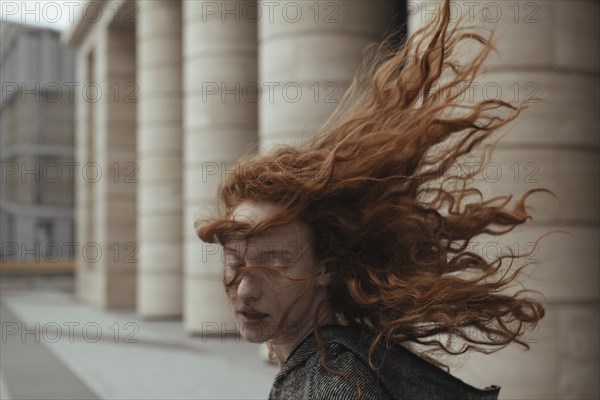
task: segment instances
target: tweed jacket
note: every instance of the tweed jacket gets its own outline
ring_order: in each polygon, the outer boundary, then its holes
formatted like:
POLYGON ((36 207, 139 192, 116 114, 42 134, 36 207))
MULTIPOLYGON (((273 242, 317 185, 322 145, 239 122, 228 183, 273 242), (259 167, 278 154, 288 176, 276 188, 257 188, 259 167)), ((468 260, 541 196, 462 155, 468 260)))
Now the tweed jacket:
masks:
POLYGON ((374 352, 374 361, 377 366, 383 359, 383 367, 376 373, 368 365, 369 335, 359 328, 335 325, 328 325, 321 328, 322 335, 329 345, 327 365, 333 369, 342 371, 352 378, 346 378, 329 373, 321 365, 322 352, 313 334, 306 337, 291 353, 276 377, 268 400, 352 400, 356 399, 375 400, 497 400, 500 387, 493 385, 484 389, 479 389, 469 385, 399 345, 395 346, 384 355, 381 347, 374 352), (360 396, 356 388, 360 386, 360 396))

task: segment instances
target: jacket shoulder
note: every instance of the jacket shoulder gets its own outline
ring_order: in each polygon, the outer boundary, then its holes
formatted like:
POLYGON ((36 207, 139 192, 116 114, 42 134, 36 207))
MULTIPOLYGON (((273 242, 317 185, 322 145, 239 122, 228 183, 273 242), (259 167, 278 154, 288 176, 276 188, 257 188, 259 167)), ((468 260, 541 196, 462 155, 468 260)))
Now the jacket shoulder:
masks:
POLYGON ((385 350, 380 345, 373 354, 374 364, 382 367, 375 372, 369 367, 368 358, 371 337, 359 328, 349 327, 330 328, 325 335, 328 341, 346 349, 372 373, 376 375, 378 380, 393 399, 420 399, 427 400, 444 399, 479 400, 497 400, 500 388, 496 385, 485 389, 479 389, 466 383, 427 361, 400 345, 396 345, 389 350, 385 350))
POLYGON ((379 375, 366 365, 361 358, 349 348, 340 343, 330 342, 325 361, 326 369, 323 365, 321 351, 312 358, 310 367, 309 400, 326 400, 330 399, 343 400, 394 400, 388 392, 379 375))

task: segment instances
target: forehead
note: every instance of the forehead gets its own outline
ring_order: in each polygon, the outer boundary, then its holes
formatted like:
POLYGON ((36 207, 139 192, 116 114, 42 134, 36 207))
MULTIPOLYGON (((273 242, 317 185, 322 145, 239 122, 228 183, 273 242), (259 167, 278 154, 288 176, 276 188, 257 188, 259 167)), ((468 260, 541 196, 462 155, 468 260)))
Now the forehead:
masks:
POLYGON ((232 219, 236 221, 244 222, 252 224, 256 224, 267 218, 274 213, 279 211, 282 209, 274 204, 262 202, 244 201, 235 208, 232 214, 232 219))
MULTIPOLYGON (((309 238, 309 233, 308 228, 302 221, 293 221, 285 225, 272 228, 249 240, 249 244, 264 244, 276 242, 282 245, 290 244, 304 244, 308 242, 309 238)), ((281 207, 271 203, 248 201, 244 201, 234 209, 231 218, 236 221, 249 223, 253 225, 262 222, 274 213, 281 211, 281 207)))

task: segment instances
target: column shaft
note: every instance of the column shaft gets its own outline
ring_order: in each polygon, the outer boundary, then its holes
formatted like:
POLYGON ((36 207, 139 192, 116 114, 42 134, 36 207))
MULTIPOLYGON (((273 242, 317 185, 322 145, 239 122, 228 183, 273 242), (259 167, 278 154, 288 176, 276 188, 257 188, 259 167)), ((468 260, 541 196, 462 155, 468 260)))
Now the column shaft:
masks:
POLYGON ((136 122, 137 94, 135 90, 135 30, 132 24, 123 26, 115 24, 100 32, 95 56, 94 81, 103 90, 94 104, 94 119, 93 154, 100 176, 92 179, 94 209, 93 220, 94 245, 100 249, 101 254, 90 257, 97 274, 96 284, 100 288, 96 302, 105 308, 127 308, 135 306, 136 292, 136 282, 135 273, 138 256, 136 229, 136 193, 138 177, 138 167, 136 161, 136 122))
POLYGON ((139 249, 137 310, 140 315, 146 317, 161 317, 182 315, 182 264, 183 256, 182 233, 182 137, 181 2, 168 0, 138 2, 138 23, 137 27, 139 103, 138 126, 138 163, 140 173, 138 207, 138 237, 139 249))
POLYGON ((229 309, 222 284, 222 250, 216 245, 203 244, 195 234, 193 223, 196 218, 205 217, 215 211, 217 188, 234 160, 235 162, 256 138, 257 124, 257 60, 256 23, 245 16, 244 11, 253 1, 219 2, 189 0, 183 2, 184 27, 183 31, 184 77, 184 215, 183 232, 185 243, 184 267, 185 271, 184 326, 187 332, 194 332, 236 329, 229 309))
POLYGON ((264 150, 281 143, 296 144, 311 136, 325 121, 337 106, 361 62, 362 52, 366 45, 380 39, 385 29, 399 22, 400 2, 388 1, 343 1, 309 2, 284 1, 275 3, 261 0, 260 4, 261 16, 259 21, 260 63, 260 80, 263 86, 260 101, 260 149, 264 150))

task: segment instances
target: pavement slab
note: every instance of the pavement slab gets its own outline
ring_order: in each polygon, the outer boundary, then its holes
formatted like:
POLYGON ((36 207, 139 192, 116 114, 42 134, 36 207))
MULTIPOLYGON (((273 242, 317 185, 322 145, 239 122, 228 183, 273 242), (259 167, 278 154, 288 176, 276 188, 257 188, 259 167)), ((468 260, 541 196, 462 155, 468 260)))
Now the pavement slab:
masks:
POLYGON ((2 399, 155 399, 250 400, 267 399, 277 368, 260 357, 260 345, 245 342, 233 335, 194 337, 184 334, 181 320, 149 321, 140 319, 131 311, 105 311, 77 301, 69 291, 45 286, 39 283, 35 285, 2 285, 0 303, 2 319, 2 333, 0 375, 2 399))

